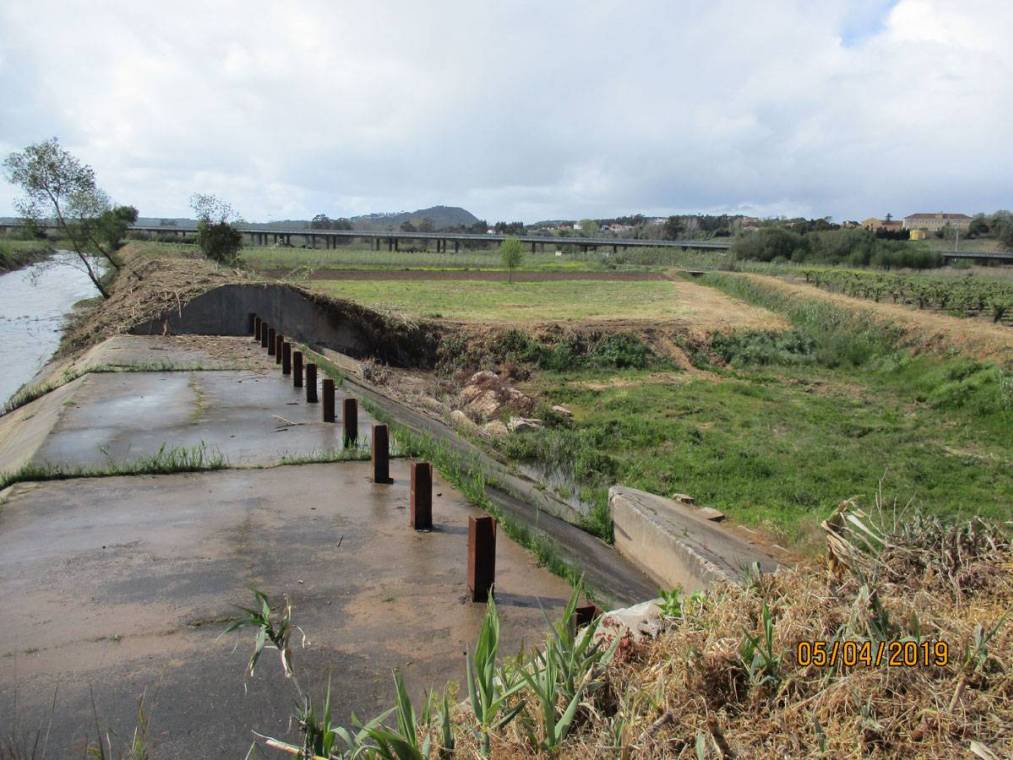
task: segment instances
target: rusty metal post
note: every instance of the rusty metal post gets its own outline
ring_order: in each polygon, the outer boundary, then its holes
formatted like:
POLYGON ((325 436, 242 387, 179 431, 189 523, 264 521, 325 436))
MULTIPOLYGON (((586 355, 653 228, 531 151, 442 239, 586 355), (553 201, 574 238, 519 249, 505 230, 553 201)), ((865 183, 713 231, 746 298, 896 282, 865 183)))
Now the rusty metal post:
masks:
POLYGON ((432 531, 432 465, 427 462, 412 462, 410 473, 410 526, 416 530, 432 531))
POLYGON ((276 336, 276 332, 274 328, 269 328, 268 333, 267 343, 268 355, 272 357, 275 353, 276 336))
POLYGON ((254 338, 256 342, 261 342, 261 334, 263 326, 263 322, 259 316, 255 318, 255 327, 254 338))
POLYGON ((303 387, 303 353, 297 350, 293 352, 293 387, 298 388, 303 387))
POLYGON ((322 409, 323 415, 322 417, 324 422, 335 422, 335 384, 333 379, 326 377, 322 380, 322 409))
POLYGON ((494 582, 495 567, 496 522, 491 516, 469 517, 468 538, 468 586, 471 593, 473 602, 486 602, 494 582))
POLYGON ((346 446, 354 445, 358 438, 357 409, 357 400, 354 398, 345 398, 343 401, 343 417, 342 421, 344 436, 344 441, 346 446))
POLYGON ((306 376, 306 401, 309 403, 315 403, 318 401, 317 390, 317 366, 313 363, 307 363, 305 370, 306 376))
POLYGON ((256 323, 257 317, 252 311, 248 315, 248 331, 252 334, 256 335, 256 323))
POLYGON ((268 348, 269 342, 269 336, 270 330, 269 326, 266 322, 262 322, 261 333, 261 346, 264 348, 268 348))
POLYGON ((283 351, 284 337, 281 333, 275 336, 275 350, 274 352, 276 364, 281 364, 283 351))
POLYGON ((282 344, 282 369, 283 375, 287 375, 291 374, 291 343, 285 340, 282 344))
POLYGON ((387 425, 374 424, 372 428, 372 437, 371 456, 373 471, 373 482, 379 484, 389 484, 393 482, 389 474, 389 431, 387 425))

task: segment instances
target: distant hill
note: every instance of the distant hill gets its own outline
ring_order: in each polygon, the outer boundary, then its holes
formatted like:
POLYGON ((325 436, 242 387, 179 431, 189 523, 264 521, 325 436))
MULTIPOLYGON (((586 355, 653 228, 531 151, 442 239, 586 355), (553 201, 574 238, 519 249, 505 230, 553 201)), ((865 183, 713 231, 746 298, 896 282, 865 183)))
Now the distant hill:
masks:
MULTIPOLYGON (((479 221, 472 213, 460 207, 434 206, 429 208, 408 212, 375 213, 350 218, 354 229, 365 231, 397 231, 405 221, 410 221, 417 226, 424 219, 430 219, 434 230, 443 230, 462 226, 469 227, 479 221)), ((253 222, 243 221, 240 225, 250 228, 267 230, 292 229, 310 229, 311 220, 279 220, 270 222, 253 222)), ((141 226, 166 226, 171 228, 192 229, 197 226, 194 219, 175 218, 140 217, 137 224, 141 226)))
POLYGON ((461 226, 469 227, 480 220, 468 211, 460 207, 438 206, 428 208, 409 212, 377 213, 353 217, 351 219, 354 229, 368 231, 397 231, 403 222, 409 221, 416 225, 428 218, 436 231, 461 226))

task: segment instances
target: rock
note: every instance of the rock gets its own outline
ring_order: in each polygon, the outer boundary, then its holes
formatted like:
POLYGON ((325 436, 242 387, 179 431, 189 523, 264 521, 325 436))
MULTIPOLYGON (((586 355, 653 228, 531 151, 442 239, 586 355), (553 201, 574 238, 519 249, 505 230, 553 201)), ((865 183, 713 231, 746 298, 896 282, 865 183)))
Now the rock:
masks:
POLYGON ((573 412, 568 408, 562 405, 553 405, 551 408, 552 411, 564 417, 569 418, 573 418, 573 412))
POLYGON ((507 424, 509 431, 515 433, 519 433, 535 431, 542 428, 542 421, 538 419, 533 418, 515 417, 511 417, 507 424))
POLYGON ((656 600, 651 600, 634 606, 605 613, 595 633, 595 640, 608 645, 616 638, 627 638, 634 643, 639 643, 646 639, 657 637, 664 627, 661 611, 656 600))
POLYGON ((492 390, 486 390, 481 392, 466 403, 463 409, 468 416, 475 420, 484 420, 495 416, 498 412, 501 405, 496 392, 492 390))
POLYGON ((722 522, 725 518, 725 514, 711 507, 702 507, 697 510, 697 514, 705 519, 715 522, 722 522))
POLYGON ((492 438, 502 438, 509 434, 508 428, 500 420, 495 420, 489 422, 482 426, 482 432, 492 438))
POLYGON ((473 374, 469 380, 468 385, 486 385, 499 382, 500 378, 496 373, 488 370, 483 370, 473 374))
POLYGON ((450 415, 450 422, 456 427, 465 430, 474 430, 477 426, 466 413, 460 410, 453 410, 450 415))
POLYGON ((686 494, 675 493, 671 495, 672 500, 686 504, 690 504, 691 505, 695 503, 695 498, 686 494))

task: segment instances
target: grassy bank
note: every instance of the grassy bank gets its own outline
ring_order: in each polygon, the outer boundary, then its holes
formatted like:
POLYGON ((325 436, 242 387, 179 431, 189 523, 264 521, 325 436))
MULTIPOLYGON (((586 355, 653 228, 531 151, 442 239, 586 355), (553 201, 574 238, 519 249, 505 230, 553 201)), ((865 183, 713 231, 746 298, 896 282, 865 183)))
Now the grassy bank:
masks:
POLYGON ((46 258, 52 251, 51 246, 45 241, 32 241, 0 240, 0 273, 11 271, 33 264, 46 258))
POLYGON ((709 345, 687 346, 692 359, 707 373, 685 373, 682 377, 640 370, 536 373, 524 389, 551 404, 564 404, 574 411, 574 421, 506 439, 502 445, 507 456, 558 469, 599 502, 606 487, 617 482, 661 494, 688 493, 747 525, 765 527, 789 542, 806 544, 818 524, 841 500, 854 496, 869 504, 879 492, 903 505, 911 502, 928 513, 949 519, 976 514, 1003 520, 1013 499, 1013 379, 1007 371, 965 358, 911 355, 898 346, 899 332, 889 324, 831 304, 787 297, 744 278, 714 274, 703 280, 749 302, 785 315, 795 328, 787 333, 749 332, 714 337, 709 345))

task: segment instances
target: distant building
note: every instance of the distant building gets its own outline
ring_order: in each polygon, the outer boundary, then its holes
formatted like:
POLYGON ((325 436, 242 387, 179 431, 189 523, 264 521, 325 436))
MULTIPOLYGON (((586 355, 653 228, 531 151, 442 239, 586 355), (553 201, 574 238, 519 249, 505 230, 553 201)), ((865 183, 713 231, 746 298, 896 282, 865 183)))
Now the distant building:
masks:
POLYGON ((904 228, 911 230, 923 230, 927 232, 936 232, 948 226, 966 232, 969 228, 972 218, 964 213, 940 213, 918 213, 910 215, 904 218, 904 228))
POLYGON ((910 239, 915 241, 920 240, 925 240, 929 234, 925 230, 921 229, 911 229, 910 232, 910 239))
POLYGON ((887 231, 888 232, 896 232, 904 229, 904 223, 899 220, 886 220, 875 218, 868 218, 863 221, 861 226, 866 229, 873 232, 887 231))

